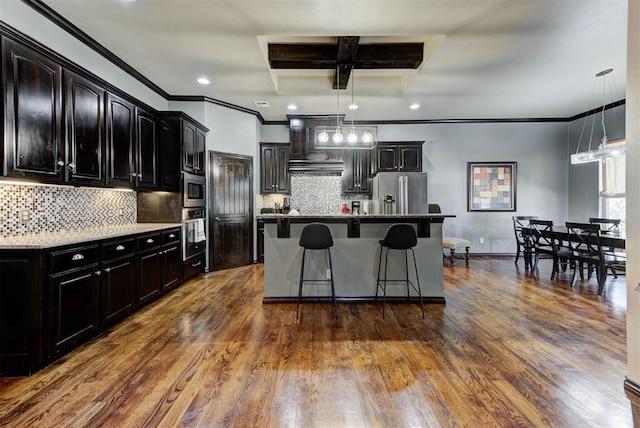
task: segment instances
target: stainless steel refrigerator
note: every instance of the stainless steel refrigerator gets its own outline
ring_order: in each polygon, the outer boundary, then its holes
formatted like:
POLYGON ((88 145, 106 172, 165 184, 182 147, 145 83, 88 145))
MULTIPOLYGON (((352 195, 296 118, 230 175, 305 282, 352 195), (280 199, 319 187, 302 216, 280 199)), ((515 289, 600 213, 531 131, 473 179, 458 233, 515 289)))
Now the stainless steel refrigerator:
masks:
POLYGON ((411 172, 407 173, 393 172, 380 172, 373 180, 373 200, 378 202, 379 210, 379 214, 423 214, 428 213, 427 192, 427 172, 411 172))

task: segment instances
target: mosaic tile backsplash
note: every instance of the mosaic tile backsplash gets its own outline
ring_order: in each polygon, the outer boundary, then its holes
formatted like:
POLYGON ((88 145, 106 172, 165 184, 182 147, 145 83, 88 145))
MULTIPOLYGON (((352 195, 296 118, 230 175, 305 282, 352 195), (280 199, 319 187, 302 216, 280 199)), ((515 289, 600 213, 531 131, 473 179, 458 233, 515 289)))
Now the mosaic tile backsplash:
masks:
MULTIPOLYGON (((342 187, 342 180, 340 175, 291 174, 291 208, 300 208, 301 213, 306 214, 318 214, 325 215, 340 214, 343 204, 346 203, 350 207, 351 201, 358 200, 369 199, 369 195, 362 195, 356 194, 344 195, 341 193, 342 187)), ((263 207, 274 207, 275 202, 282 204, 284 195, 274 194, 262 195, 258 198, 258 210, 263 207)))
POLYGON ((26 234, 81 229, 91 227, 127 224, 136 222, 136 193, 132 191, 124 191, 108 189, 80 188, 73 188, 61 186, 48 186, 10 185, 0 183, 0 237, 22 236, 26 234), (30 220, 23 223, 20 215, 23 210, 28 210, 30 220))

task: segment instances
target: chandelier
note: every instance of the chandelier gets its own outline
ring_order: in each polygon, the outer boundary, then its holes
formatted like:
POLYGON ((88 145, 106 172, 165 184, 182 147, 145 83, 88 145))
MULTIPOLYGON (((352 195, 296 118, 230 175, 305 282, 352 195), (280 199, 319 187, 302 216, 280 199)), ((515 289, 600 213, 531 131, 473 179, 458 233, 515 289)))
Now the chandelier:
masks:
POLYGON ((354 123, 355 110, 357 107, 354 102, 355 80, 355 70, 352 74, 351 85, 351 104, 350 109, 352 110, 351 123, 347 137, 345 138, 342 132, 340 124, 340 95, 339 93, 340 69, 339 65, 336 70, 336 87, 337 99, 336 124, 335 128, 327 126, 321 126, 315 127, 315 136, 314 140, 316 149, 371 149, 376 146, 377 138, 377 127, 373 126, 356 126, 354 123))
POLYGON ((588 121, 586 116, 584 120, 575 154, 571 154, 571 164, 579 164, 599 161, 609 158, 619 157, 625 155, 625 144, 621 144, 625 138, 609 141, 607 135, 605 121, 605 112, 607 103, 606 96, 607 89, 609 90, 611 101, 613 101, 613 92, 611 85, 607 86, 607 75, 611 73, 614 69, 606 69, 596 74, 596 80, 594 84, 594 92, 596 92, 597 105, 602 107, 597 107, 601 111, 600 120, 602 128, 603 136, 596 148, 592 148, 592 144, 596 118, 598 116, 597 112, 592 115, 591 128, 589 142, 587 150, 581 152, 580 148, 586 125, 588 121))

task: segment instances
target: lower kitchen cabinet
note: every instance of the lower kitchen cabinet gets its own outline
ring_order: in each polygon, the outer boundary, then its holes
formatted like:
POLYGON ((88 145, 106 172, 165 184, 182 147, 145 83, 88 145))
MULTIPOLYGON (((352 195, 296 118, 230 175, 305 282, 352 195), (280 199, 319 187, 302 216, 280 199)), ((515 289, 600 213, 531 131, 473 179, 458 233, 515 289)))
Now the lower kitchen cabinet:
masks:
POLYGON ((175 227, 152 233, 137 234, 88 242, 81 244, 35 250, 15 248, 0 250, 0 376, 19 376, 30 375, 50 362, 130 315, 139 307, 150 302, 183 282, 182 271, 186 270, 187 277, 191 277, 203 271, 206 262, 204 253, 196 255, 183 264, 181 254, 181 228, 175 227))
POLYGON ((135 307, 136 265, 136 261, 135 252, 127 256, 103 262, 100 304, 101 302, 101 316, 100 323, 101 327, 105 327, 114 324, 127 316, 133 312, 135 307))
POLYGON ((98 330, 98 318, 99 298, 98 294, 100 273, 97 262, 86 267, 50 276, 49 283, 49 357, 53 357, 67 350, 93 336, 98 330))
POLYGON ((185 281, 203 272, 206 264, 206 253, 200 253, 189 258, 183 262, 183 280, 185 281))

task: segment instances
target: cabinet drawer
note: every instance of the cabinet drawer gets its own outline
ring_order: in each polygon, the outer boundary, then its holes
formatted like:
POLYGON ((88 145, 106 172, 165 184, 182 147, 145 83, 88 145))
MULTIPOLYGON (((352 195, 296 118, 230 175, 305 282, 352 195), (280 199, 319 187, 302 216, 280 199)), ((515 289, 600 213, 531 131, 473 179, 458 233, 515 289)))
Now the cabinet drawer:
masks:
POLYGON ((205 257, 205 253, 192 257, 183 262, 183 280, 187 281, 186 280, 204 271, 205 266, 206 262, 205 257))
POLYGON ((135 238, 131 237, 132 238, 126 238, 110 241, 104 244, 103 245, 103 251, 105 259, 109 259, 117 257, 135 252, 136 248, 135 238))
POLYGON ((180 239, 180 229, 172 229, 170 230, 164 231, 162 234, 162 243, 165 244, 174 242, 178 242, 180 239))
POLYGON ((100 259, 100 246, 96 244, 93 245, 69 249, 50 253, 50 273, 53 274, 80 267, 86 266, 90 264, 98 262, 100 259))
POLYGON ((156 233, 143 235, 137 238, 137 246, 138 250, 143 250, 155 247, 162 244, 162 235, 161 231, 156 233))

